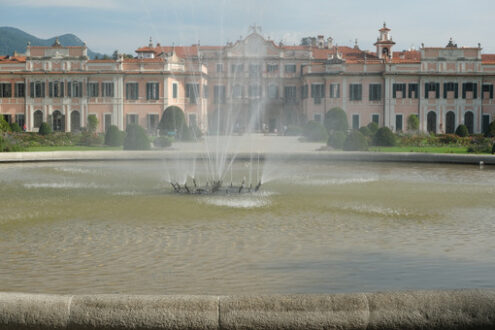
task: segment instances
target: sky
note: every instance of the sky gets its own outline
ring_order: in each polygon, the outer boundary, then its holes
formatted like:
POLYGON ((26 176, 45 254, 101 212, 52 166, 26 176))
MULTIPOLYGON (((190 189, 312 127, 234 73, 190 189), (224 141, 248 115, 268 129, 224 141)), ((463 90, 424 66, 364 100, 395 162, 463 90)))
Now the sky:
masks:
POLYGON ((71 32, 82 39, 94 51, 110 54, 115 50, 133 54, 135 49, 148 44, 149 38, 164 45, 191 45, 199 42, 203 45, 224 45, 247 35, 249 27, 255 24, 262 27, 262 35, 277 42, 281 41, 287 44, 298 44, 302 37, 320 35, 331 36, 336 44, 353 46, 356 38, 360 48, 373 51, 379 28, 386 22, 396 43, 395 50, 419 48, 423 42, 426 47, 445 46, 451 36, 459 46, 477 46, 480 42, 484 53, 495 53, 495 39, 492 35, 495 28, 495 0, 417 0, 413 1, 397 0, 368 1, 348 0, 297 0, 124 0, 0 0, 0 25, 16 27, 43 39, 71 32))

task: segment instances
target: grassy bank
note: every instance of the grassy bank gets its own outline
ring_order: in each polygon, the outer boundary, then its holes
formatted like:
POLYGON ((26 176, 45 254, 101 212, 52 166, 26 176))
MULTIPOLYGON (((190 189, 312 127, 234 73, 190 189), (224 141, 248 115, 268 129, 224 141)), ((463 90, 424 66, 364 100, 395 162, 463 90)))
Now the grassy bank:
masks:
POLYGON ((69 145, 67 146, 39 146, 27 147, 22 151, 31 152, 39 152, 44 151, 42 152, 61 151, 87 151, 110 150, 120 150, 124 149, 120 146, 120 147, 97 146, 83 146, 69 145))
POLYGON ((369 151, 378 152, 408 152, 431 153, 449 153, 464 154, 468 154, 468 146, 400 146, 386 147, 382 147, 372 146, 374 147, 369 147, 369 151))

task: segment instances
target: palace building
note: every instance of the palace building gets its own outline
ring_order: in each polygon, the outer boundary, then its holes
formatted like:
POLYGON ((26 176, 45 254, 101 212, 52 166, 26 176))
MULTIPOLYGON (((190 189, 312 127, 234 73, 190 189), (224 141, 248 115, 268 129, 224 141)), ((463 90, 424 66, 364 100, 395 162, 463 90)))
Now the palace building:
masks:
POLYGON ((406 120, 413 113, 419 117, 421 131, 452 134, 458 125, 465 124, 472 133, 482 133, 495 118, 493 87, 495 80, 495 54, 483 54, 479 44, 475 47, 458 47, 451 39, 445 47, 422 47, 418 50, 396 51, 389 28, 384 24, 375 43, 376 51, 361 50, 357 43, 352 47, 335 45, 330 37, 305 38, 300 46, 289 46, 264 38, 259 27, 252 27, 249 36, 223 46, 163 46, 151 43, 136 50, 136 57, 131 59, 119 55, 116 59, 92 60, 88 59, 86 46, 72 47, 63 46, 57 41, 50 47, 27 45, 25 55, 0 56, 0 112, 8 122, 17 122, 28 131, 36 131, 44 121, 50 123, 55 131, 76 131, 85 126, 88 114, 95 114, 99 121, 98 131, 103 132, 112 124, 124 130, 129 123, 136 123, 154 133, 164 111, 170 107, 177 107, 184 111, 187 123, 198 127, 204 131, 221 131, 227 117, 235 118, 237 127, 246 127, 254 118, 254 128, 280 132, 283 127, 302 124, 309 120, 323 121, 325 112, 334 107, 341 107, 347 114, 350 127, 358 128, 372 122, 399 131, 406 130, 406 120))

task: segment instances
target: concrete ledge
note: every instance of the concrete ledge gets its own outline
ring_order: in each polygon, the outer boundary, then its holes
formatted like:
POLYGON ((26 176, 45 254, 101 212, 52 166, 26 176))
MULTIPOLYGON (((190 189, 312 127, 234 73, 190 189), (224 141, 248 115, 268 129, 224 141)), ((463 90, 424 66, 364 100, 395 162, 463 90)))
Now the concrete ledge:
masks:
POLYGON ((143 296, 121 295, 96 295, 74 296, 9 293, 0 293, 0 329, 495 329, 495 289, 479 290, 427 291, 392 292, 351 294, 315 295, 237 296, 143 296))
MULTIPOLYGON (((405 162, 428 163, 471 164, 478 165, 481 161, 486 165, 495 165, 495 155, 479 154, 445 154, 423 153, 398 153, 364 152, 318 151, 301 151, 297 152, 268 152, 259 154, 260 159, 279 160, 285 161, 289 160, 314 161, 357 161, 380 162, 405 162)), ((50 162, 65 161, 115 161, 138 160, 147 160, 208 159, 203 152, 174 150, 149 151, 65 151, 43 152, 22 152, 0 153, 0 163, 50 162)), ((257 153, 254 154, 242 152, 235 155, 237 160, 248 160, 259 157, 257 153)), ((230 158, 234 155, 230 153, 226 156, 230 158)))

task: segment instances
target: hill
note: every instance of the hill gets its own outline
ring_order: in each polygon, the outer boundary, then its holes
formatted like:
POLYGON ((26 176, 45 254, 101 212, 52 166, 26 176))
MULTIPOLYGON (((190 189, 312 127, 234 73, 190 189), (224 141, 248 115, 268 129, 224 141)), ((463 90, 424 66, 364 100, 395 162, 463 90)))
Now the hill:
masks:
MULTIPOLYGON (((0 55, 13 55, 14 51, 21 53, 25 53, 27 42, 30 41, 32 46, 49 46, 53 44, 57 36, 47 39, 40 39, 19 29, 12 27, 0 27, 0 55)), ((81 46, 85 43, 80 38, 73 34, 66 34, 58 36, 60 43, 64 46, 81 46)), ((93 59, 96 56, 101 57, 104 55, 91 51, 88 47, 88 56, 93 59)))

